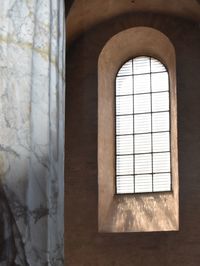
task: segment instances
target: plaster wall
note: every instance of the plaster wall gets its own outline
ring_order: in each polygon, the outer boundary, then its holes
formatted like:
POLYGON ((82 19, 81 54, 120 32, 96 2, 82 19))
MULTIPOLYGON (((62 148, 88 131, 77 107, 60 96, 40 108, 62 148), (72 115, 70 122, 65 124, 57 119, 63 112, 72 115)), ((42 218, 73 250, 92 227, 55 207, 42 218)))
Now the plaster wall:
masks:
POLYGON ((200 185, 199 181, 200 171, 199 165, 200 161, 200 121, 199 117, 200 111, 200 92, 199 88, 200 80, 199 70, 200 66, 200 31, 198 24, 187 21, 166 16, 139 14, 132 16, 122 16, 99 25, 77 40, 70 48, 68 52, 67 82, 68 86, 66 118, 67 125, 66 132, 66 178, 65 221, 65 243, 66 265, 73 266, 155 266, 198 266, 200 262, 200 231, 199 227, 200 213, 199 203, 200 199, 200 185), (176 54, 177 80, 178 129, 179 172, 180 226, 179 231, 175 232, 133 233, 98 233, 98 180, 97 141, 98 117, 97 113, 98 63, 99 54, 107 41, 116 33, 134 26, 146 26, 155 28, 164 33, 174 45, 176 54))

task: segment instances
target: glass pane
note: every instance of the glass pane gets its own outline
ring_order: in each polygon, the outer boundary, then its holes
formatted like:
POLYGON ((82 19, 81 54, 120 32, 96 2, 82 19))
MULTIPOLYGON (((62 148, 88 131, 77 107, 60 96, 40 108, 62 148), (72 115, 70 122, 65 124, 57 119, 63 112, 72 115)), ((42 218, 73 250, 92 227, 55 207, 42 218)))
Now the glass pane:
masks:
POLYGON ((133 112, 133 96, 118 96, 120 97, 116 97, 116 111, 117 115, 124 114, 132 114, 133 112))
POLYGON ((126 193, 133 193, 134 191, 134 179, 133 175, 127 176, 123 175, 125 176, 117 176, 117 193, 121 194, 126 193))
POLYGON ((137 93, 149 93, 150 91, 150 74, 144 75, 135 75, 134 78, 134 91, 135 95, 137 93))
POLYGON ((116 133, 117 135, 128 134, 133 134, 133 117, 132 115, 128 115, 126 116, 118 116, 116 119, 116 133))
POLYGON ((151 104, 150 98, 150 94, 143 94, 141 95, 134 95, 134 112, 137 113, 146 113, 151 111, 151 109, 150 102, 151 104))
POLYGON ((169 96, 169 80, 168 73, 164 65, 156 59, 145 56, 140 56, 125 63, 119 71, 116 80, 116 170, 117 193, 133 193, 159 191, 170 191, 171 187, 170 160, 170 131, 169 96))
POLYGON ((133 92, 133 77, 131 76, 125 76, 123 77, 117 77, 116 82, 116 95, 121 95, 132 94, 133 92))
POLYGON ((159 72, 166 71, 166 69, 164 65, 159 61, 157 59, 151 58, 151 72, 159 72))
POLYGON ((169 110, 169 93, 167 92, 163 92, 161 93, 152 93, 152 110, 153 112, 160 111, 165 111, 169 110))
POLYGON ((117 154, 133 154, 133 135, 129 135, 131 136, 117 136, 116 139, 116 149, 117 154))
POLYGON ((153 136, 153 152, 169 151, 170 149, 170 145, 169 132, 165 132, 167 133, 154 133, 153 136))
POLYGON ((151 152, 151 134, 143 134, 139 135, 135 135, 134 141, 135 147, 135 153, 142 153, 151 152))
POLYGON ((163 131, 168 131, 169 129, 169 112, 165 112, 161 113, 154 113, 152 114, 153 124, 153 130, 154 132, 163 131))
POLYGON ((151 114, 141 114, 139 115, 135 115, 134 118, 134 133, 144 133, 151 132, 151 114))
POLYGON ((125 156, 117 156, 116 165, 116 169, 117 175, 124 175, 133 174, 133 155, 129 155, 125 156))
POLYGON ((162 174, 154 174, 153 177, 154 191, 170 191, 171 189, 171 174, 169 173, 166 173, 162 174))
POLYGON ((169 86, 168 73, 166 72, 162 73, 151 74, 153 75, 151 77, 152 81, 152 92, 167 91, 169 90, 169 86))
POLYGON ((135 173, 137 174, 141 174, 152 173, 152 155, 150 154, 145 154, 141 155, 135 155, 135 173))
POLYGON ((161 172, 170 172, 170 153, 154 153, 153 156, 153 171, 154 173, 161 172))
POLYGON ((130 60, 124 64, 119 71, 117 75, 118 76, 127 75, 131 75, 132 73, 132 60, 130 60))
POLYGON ((150 73, 150 58, 148 57, 144 57, 140 56, 142 57, 138 57, 134 59, 133 60, 133 70, 134 74, 137 74, 150 73))
POLYGON ((135 178, 135 192, 137 193, 148 192, 152 192, 152 175, 136 175, 135 178))

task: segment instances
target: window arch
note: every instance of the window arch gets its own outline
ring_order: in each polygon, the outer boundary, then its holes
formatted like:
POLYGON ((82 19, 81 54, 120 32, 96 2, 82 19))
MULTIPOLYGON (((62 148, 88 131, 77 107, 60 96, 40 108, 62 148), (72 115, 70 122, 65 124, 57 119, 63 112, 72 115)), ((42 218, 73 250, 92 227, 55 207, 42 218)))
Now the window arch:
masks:
POLYGON ((116 194, 142 193, 151 192, 156 192, 171 191, 171 173, 170 117, 169 77, 167 68, 158 60, 152 57, 146 56, 138 56, 124 63, 117 73, 115 91, 115 135, 116 163, 115 167, 116 175, 116 194))
POLYGON ((178 167, 177 132, 176 84, 176 60, 175 49, 172 43, 166 35, 155 29, 148 27, 135 27, 120 32, 111 38, 105 45, 99 56, 98 65, 98 227, 100 232, 128 232, 171 231, 178 230, 179 226, 179 190, 178 167), (131 190, 131 196, 126 193, 120 193, 116 194, 116 137, 115 120, 116 110, 115 101, 116 97, 115 93, 116 77, 119 72, 120 67, 131 58, 137 58, 139 54, 146 57, 153 58, 160 62, 167 70, 169 78, 169 82, 170 92, 169 96, 170 100, 170 135, 171 163, 170 167, 171 179, 171 185, 166 189, 160 189, 154 193, 134 193, 131 190))

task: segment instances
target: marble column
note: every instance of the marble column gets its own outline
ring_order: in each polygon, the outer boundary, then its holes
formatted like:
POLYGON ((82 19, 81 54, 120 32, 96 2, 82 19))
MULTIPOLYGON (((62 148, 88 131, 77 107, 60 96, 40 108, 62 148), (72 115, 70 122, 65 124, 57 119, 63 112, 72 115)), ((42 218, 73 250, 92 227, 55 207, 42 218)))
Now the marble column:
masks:
POLYGON ((22 266, 26 265, 37 266, 48 265, 57 266, 64 265, 63 251, 64 231, 64 134, 65 92, 64 88, 65 68, 65 46, 64 9, 63 0, 0 0, 0 216, 0 266, 17 265, 22 266))

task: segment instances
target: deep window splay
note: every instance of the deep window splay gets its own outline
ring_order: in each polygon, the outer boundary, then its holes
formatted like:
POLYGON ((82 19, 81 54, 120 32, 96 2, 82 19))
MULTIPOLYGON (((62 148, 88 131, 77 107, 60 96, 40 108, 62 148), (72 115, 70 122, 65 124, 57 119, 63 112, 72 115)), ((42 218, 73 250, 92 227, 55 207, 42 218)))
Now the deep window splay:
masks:
POLYGON ((141 56, 130 60, 123 65, 118 72, 116 79, 116 172, 116 194, 140 193, 155 192, 171 191, 171 163, 170 140, 170 97, 168 72, 165 66, 159 61, 151 57, 141 56))

